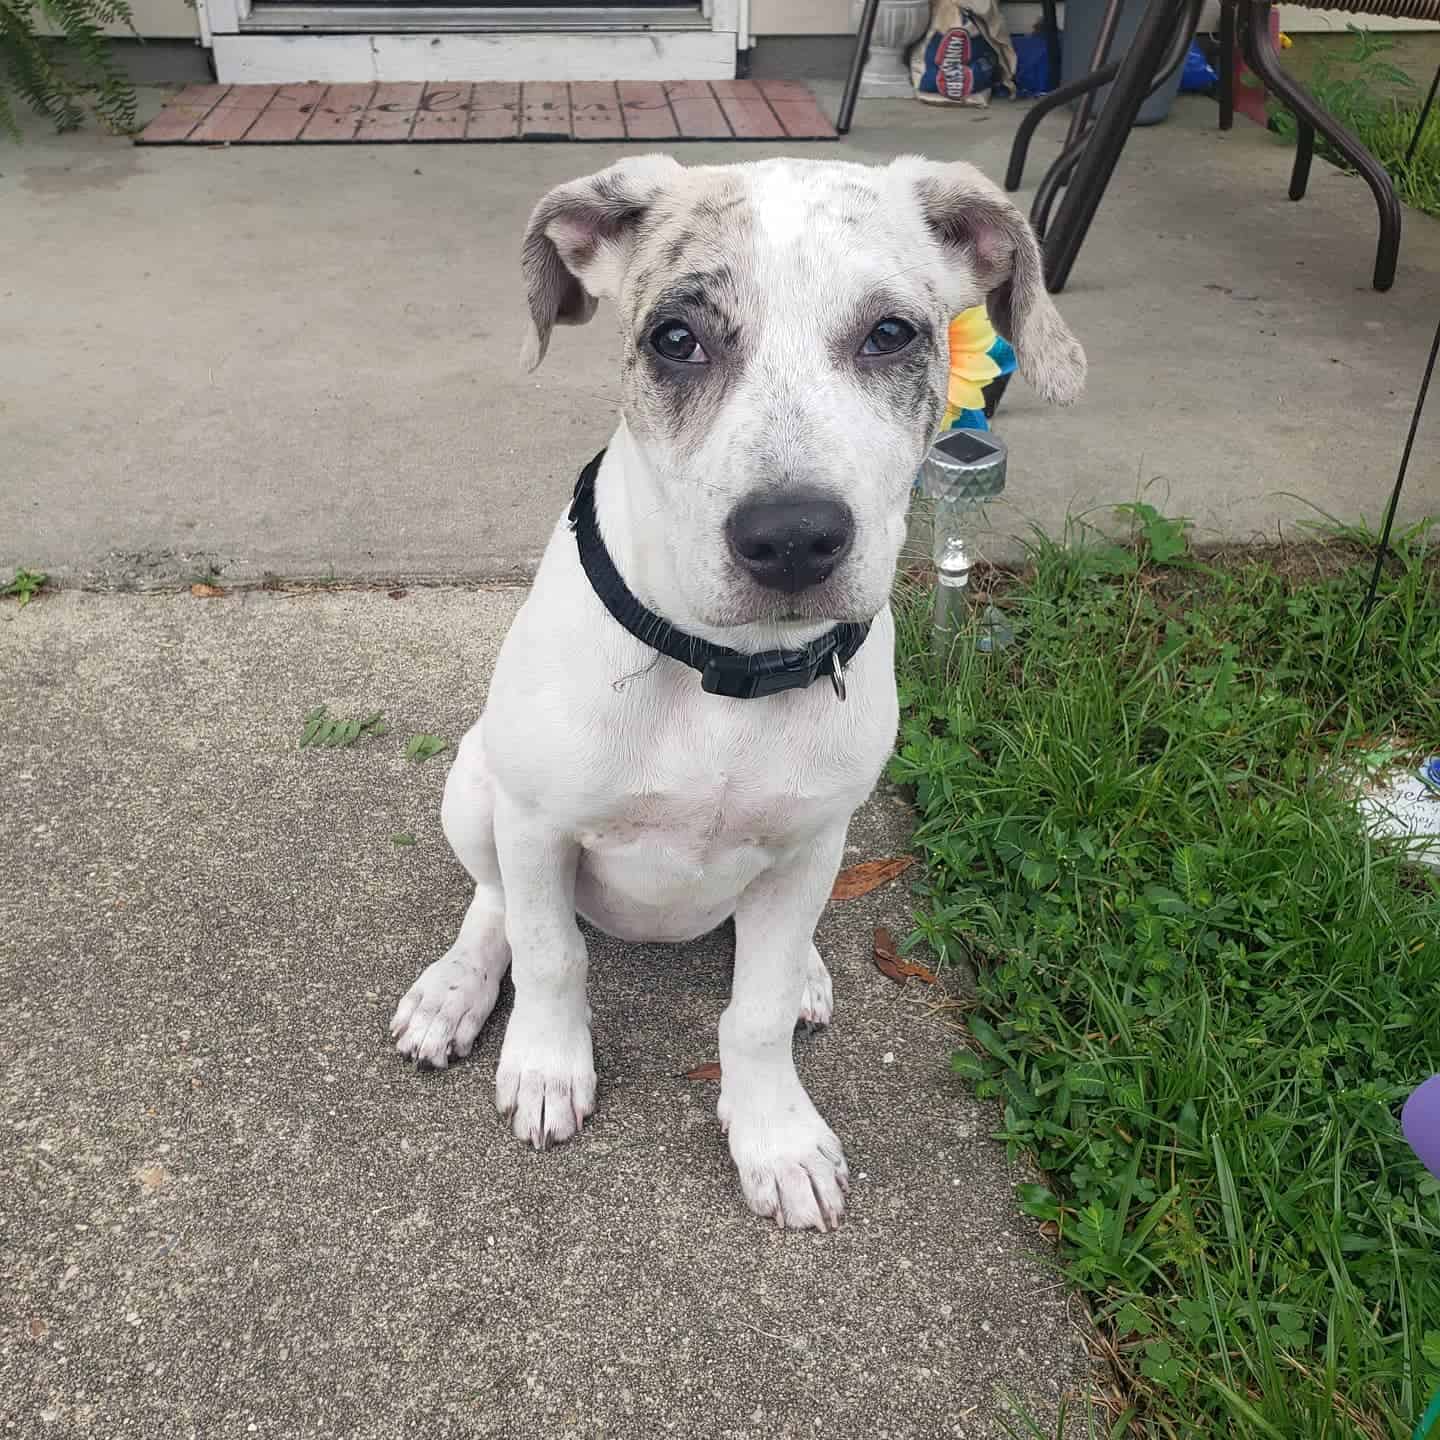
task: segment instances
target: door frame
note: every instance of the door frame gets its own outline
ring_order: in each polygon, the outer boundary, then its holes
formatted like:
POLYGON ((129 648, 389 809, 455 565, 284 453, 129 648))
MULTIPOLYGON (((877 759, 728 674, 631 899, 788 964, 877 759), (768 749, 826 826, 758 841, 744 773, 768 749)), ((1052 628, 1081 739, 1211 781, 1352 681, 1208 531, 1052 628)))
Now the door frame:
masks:
MULTIPOLYGON (((252 0, 195 0, 201 43, 211 49, 214 35, 236 35, 263 30, 252 18, 252 0)), ((750 0, 701 0, 701 11, 713 34, 734 34, 736 51, 749 50, 751 42, 749 31, 750 0)), ((605 11, 597 8, 594 13, 594 24, 583 27, 604 32, 603 19, 605 11)), ((498 22, 505 12, 492 10, 486 13, 498 22)), ((486 33, 504 33, 503 27, 497 26, 486 33)), ((426 28, 421 23, 416 30, 426 28)))

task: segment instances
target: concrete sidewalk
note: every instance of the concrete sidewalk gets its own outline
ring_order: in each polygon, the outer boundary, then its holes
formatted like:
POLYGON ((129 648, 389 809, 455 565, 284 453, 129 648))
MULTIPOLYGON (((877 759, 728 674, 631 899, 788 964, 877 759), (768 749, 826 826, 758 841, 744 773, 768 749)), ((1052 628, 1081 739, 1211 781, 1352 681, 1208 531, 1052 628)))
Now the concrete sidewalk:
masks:
MULTIPOLYGON (((394 1439, 401 1434, 534 1437, 830 1437, 839 1440, 998 1436, 998 1391, 1008 1386, 1045 1418, 1084 1375, 1083 1337, 1033 1226, 1018 1213, 1004 1153, 985 1138, 997 1121, 947 1074, 954 1033, 923 995, 900 991, 869 962, 874 925, 908 929, 911 899, 903 881, 828 911, 819 939, 835 977, 836 1025, 796 1045, 803 1077, 847 1147, 854 1183, 846 1225, 835 1235, 782 1234, 745 1211, 713 1113, 716 1087, 682 1077, 715 1055, 714 1026, 728 994, 728 938, 672 948, 591 943, 600 1111, 578 1143, 538 1156, 511 1141, 491 1107, 500 1015, 465 1064, 422 1077, 395 1057, 385 1027, 397 997, 454 936, 468 893, 437 824, 446 760, 407 765, 402 741, 417 730, 456 738, 475 715, 517 591, 238 593, 219 600, 67 593, 0 609, 0 769, 11 801, 0 836, 0 1104, 5 1180, 0 1186, 0 1435, 394 1439), (297 751, 301 715, 322 700, 341 713, 384 709, 393 733, 343 751, 297 751)), ((853 860, 895 854, 908 840, 905 807, 882 795, 852 830, 853 860)))
MULTIPOLYGON (((58 138, 38 130, 0 156, 0 432, 0 572, 19 564, 99 585, 177 581, 217 566, 231 580, 280 576, 507 576, 529 572, 579 468, 609 435, 618 399, 612 317, 560 334, 545 369, 532 378, 516 365, 524 321, 517 252, 526 214, 545 188, 629 153, 613 145, 320 147, 148 150, 91 134, 58 138)), ((1182 98, 1167 124, 1136 132, 1061 304, 1091 354, 1091 389, 1075 411, 1048 411, 1019 383, 1007 395, 1001 428, 1013 451, 1006 528, 1020 535, 1032 519, 1057 532, 1069 513, 1130 498, 1144 485, 1162 508, 1195 517, 1198 539, 1246 538, 1319 513, 1377 518, 1393 476, 1440 297, 1440 222, 1407 213, 1398 283, 1387 296, 1368 290, 1376 220, 1365 185, 1319 163, 1303 205, 1285 199, 1291 152, 1248 123, 1221 136, 1212 101, 1182 98)), ((848 141, 790 148, 815 157, 884 162, 906 150, 971 160, 998 177, 1021 109, 1009 103, 957 114, 904 101, 864 103, 848 141)), ((1412 463, 1405 514, 1440 512, 1440 413, 1433 410, 1412 463)), ((693 163, 763 157, 774 147, 694 144, 680 152, 693 163)), ((1027 180, 1035 184, 1064 130, 1057 119, 1044 125, 1027 180)))

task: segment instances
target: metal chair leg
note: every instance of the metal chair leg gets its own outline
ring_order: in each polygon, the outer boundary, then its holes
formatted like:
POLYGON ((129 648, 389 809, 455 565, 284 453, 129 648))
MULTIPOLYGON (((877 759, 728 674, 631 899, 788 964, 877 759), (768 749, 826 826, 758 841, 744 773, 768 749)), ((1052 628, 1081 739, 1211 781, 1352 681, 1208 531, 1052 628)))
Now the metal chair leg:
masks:
POLYGON ((1047 90, 1052 90, 1060 85, 1062 69, 1061 43, 1056 0, 1042 0, 1043 25, 1047 51, 1047 90))
POLYGON ((1219 72, 1219 127, 1223 132, 1232 129, 1234 121, 1234 75, 1236 52, 1235 17, 1235 0, 1222 0, 1220 12, 1219 72))
POLYGON ((1021 185, 1030 142, 1041 121, 1054 110, 1079 97, 1089 90, 1097 88, 1114 79, 1119 69, 1118 64, 1112 62, 1088 75, 1060 87, 1040 99, 1023 115, 1012 145, 1004 182, 1005 190, 1014 192, 1021 185))
MULTIPOLYGON (((1088 139, 1088 134, 1068 144, 1042 178, 1032 205, 1031 224, 1042 239, 1049 227, 1050 212, 1061 189, 1078 163, 1088 139)), ((1145 99, 1149 98, 1165 87, 1185 60, 1203 7, 1203 0, 1187 0, 1188 12, 1185 21, 1176 31, 1172 44, 1150 85, 1145 99)))
POLYGON ((1304 198, 1307 189, 1313 155, 1315 134, 1314 127, 1303 118, 1297 117, 1296 151, 1288 195, 1291 201, 1298 201, 1304 198))
POLYGON ((879 0, 865 0, 857 29, 856 41, 849 72, 836 120, 836 130, 839 135, 846 135, 850 131, 860 86, 863 69, 866 62, 878 10, 879 0))
POLYGON ((1085 150, 1088 139, 1088 135, 1066 146, 1047 170, 1041 180, 1032 203, 1030 219, 1038 238, 1043 239, 1049 227, 1050 214, 1055 202, 1085 150))
MULTIPOLYGON (((1118 25, 1123 0, 1106 0, 1089 68, 1093 74, 1109 61, 1114 35, 1118 25)), ((1093 108, 1093 90, 1088 90, 1080 98, 1071 116, 1065 143, 1067 147, 1080 139, 1089 125, 1093 108)))
POLYGON ((1043 247, 1047 284, 1052 293, 1062 291, 1146 95, 1186 10, 1186 0, 1152 0, 1121 65, 1113 87, 1089 137, 1043 247))
POLYGON ((1252 66, 1267 87, 1288 105, 1303 124, 1307 122, 1326 137, 1367 182, 1375 199, 1380 223, 1372 287, 1383 292, 1392 286, 1398 259, 1402 214, 1390 177, 1354 133, 1326 112, 1283 70, 1278 49, 1270 31, 1271 0, 1242 0, 1241 22, 1246 34, 1246 47, 1252 66))

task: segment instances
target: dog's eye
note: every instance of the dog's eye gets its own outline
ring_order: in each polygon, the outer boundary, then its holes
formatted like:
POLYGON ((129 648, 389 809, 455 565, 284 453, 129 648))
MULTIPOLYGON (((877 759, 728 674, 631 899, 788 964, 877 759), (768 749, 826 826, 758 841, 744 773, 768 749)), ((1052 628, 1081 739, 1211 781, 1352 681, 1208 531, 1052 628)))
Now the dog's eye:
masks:
POLYGON ((677 321, 666 321, 654 329, 649 338, 652 348, 664 358, 678 363, 704 364, 709 361, 697 338, 687 325, 677 321))
POLYGON ((880 356, 896 354, 909 346, 917 336, 916 328, 900 318, 889 317, 879 322, 868 335, 860 353, 865 356, 880 356))

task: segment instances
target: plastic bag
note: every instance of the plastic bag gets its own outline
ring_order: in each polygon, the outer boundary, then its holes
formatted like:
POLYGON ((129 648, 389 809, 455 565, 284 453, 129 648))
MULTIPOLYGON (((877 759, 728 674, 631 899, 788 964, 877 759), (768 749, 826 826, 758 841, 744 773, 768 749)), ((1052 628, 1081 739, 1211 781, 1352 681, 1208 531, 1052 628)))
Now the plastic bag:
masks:
POLYGON ((1016 61, 1015 82, 1017 97, 1028 97, 1046 94, 1053 88, 1050 82, 1049 44, 1044 34, 1014 34, 1011 38, 1016 61))
POLYGON ((1218 82, 1217 74, 1198 44, 1193 41, 1184 62, 1180 87, 1181 93, 1208 93, 1214 89, 1218 82))
POLYGON ((911 54, 909 69, 917 98, 928 103, 979 106, 988 105, 992 86, 1014 87, 1015 57, 996 0, 977 0, 971 5, 961 5, 958 0, 933 0, 929 27, 924 38, 911 54))

